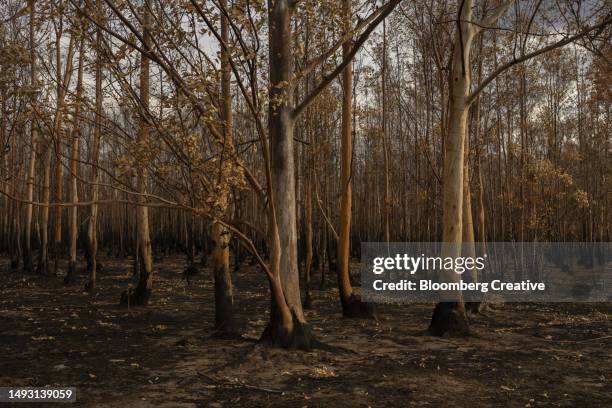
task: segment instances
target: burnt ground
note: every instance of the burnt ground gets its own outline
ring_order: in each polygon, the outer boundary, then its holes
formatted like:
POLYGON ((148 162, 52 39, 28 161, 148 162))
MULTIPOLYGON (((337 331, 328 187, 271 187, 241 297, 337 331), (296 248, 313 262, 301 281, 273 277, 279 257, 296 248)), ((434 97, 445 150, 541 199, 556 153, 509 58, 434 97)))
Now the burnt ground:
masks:
POLYGON ((148 308, 119 308, 120 292, 126 288, 131 267, 129 259, 103 258, 104 267, 95 296, 83 293, 84 272, 75 285, 65 288, 60 277, 44 277, 9 271, 8 260, 0 259, 0 386, 77 386, 77 403, 71 406, 106 407, 192 407, 253 406, 322 407, 461 406, 478 407, 501 406, 532 407, 540 406, 595 407, 612 406, 612 304, 504 304, 471 319, 475 336, 461 339, 428 337, 423 335, 434 305, 428 304, 381 306, 379 322, 341 319, 336 289, 314 290, 314 309, 306 314, 319 339, 344 350, 303 352, 272 349, 256 342, 267 320, 268 290, 263 274, 257 268, 244 266, 235 276, 237 309, 245 328, 243 339, 223 339, 213 335, 213 290, 210 270, 204 269, 187 289, 181 279, 184 257, 169 257, 156 265, 155 291, 148 308))

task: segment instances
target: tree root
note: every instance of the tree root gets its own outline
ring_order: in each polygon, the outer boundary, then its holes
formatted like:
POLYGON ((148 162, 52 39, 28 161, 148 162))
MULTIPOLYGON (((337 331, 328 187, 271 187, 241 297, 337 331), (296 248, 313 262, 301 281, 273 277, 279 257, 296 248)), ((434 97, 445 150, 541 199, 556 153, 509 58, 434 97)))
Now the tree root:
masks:
POLYGON ((427 331, 428 335, 441 337, 443 336, 460 337, 468 336, 471 334, 465 308, 460 304, 456 302, 441 302, 436 305, 433 313, 430 325, 427 331))
POLYGON ((311 351, 316 343, 310 326, 301 322, 293 315, 293 330, 287 331, 280 323, 271 320, 266 327, 261 337, 260 341, 273 347, 277 347, 292 350, 296 350, 311 351))
POLYGON ((227 320, 222 324, 215 327, 215 332, 213 333, 213 337, 221 339, 234 340, 244 340, 242 335, 244 331, 244 327, 236 321, 236 319, 232 317, 227 320))
POLYGON ((145 306, 148 304, 152 290, 145 287, 139 286, 135 288, 136 289, 131 288, 121 293, 120 306, 125 306, 129 307, 134 306, 145 306))
POLYGON ((12 257, 11 259, 10 266, 11 270, 15 270, 19 268, 19 265, 20 261, 19 257, 12 257))
POLYGON ((76 270, 75 262, 71 261, 70 260, 67 273, 63 280, 64 284, 65 285, 69 285, 73 283, 74 283, 74 278, 76 270))
POLYGON ((353 318, 370 319, 378 320, 376 308, 374 304, 365 302, 362 301, 360 296, 354 293, 352 293, 347 301, 342 301, 343 317, 349 318, 353 318))

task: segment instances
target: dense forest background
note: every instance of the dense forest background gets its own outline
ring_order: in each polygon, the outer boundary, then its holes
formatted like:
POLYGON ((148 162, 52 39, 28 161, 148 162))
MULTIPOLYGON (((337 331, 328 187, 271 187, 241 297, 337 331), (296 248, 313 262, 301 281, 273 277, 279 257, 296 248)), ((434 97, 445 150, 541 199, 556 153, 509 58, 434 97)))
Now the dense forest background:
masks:
MULTIPOLYGON (((1 144, 0 250, 10 256, 12 269, 64 276, 66 285, 74 282, 79 252, 87 258, 86 290, 94 292, 101 264, 98 253, 133 261, 133 276, 120 301, 128 305, 146 304, 152 294, 156 260, 172 253, 185 253, 187 279, 207 263, 214 271, 217 328, 232 330, 233 289, 231 271, 248 259, 266 274, 272 300, 270 323, 263 336, 284 347, 310 348, 311 342, 302 306, 310 307, 311 271, 336 273, 344 316, 367 317, 375 313, 353 289, 349 263, 364 241, 610 241, 611 206, 610 119, 610 4, 605 1, 385 1, 227 1, 1 0, 0 138, 1 144)), ((461 301, 434 332, 445 333, 466 317, 461 301)))

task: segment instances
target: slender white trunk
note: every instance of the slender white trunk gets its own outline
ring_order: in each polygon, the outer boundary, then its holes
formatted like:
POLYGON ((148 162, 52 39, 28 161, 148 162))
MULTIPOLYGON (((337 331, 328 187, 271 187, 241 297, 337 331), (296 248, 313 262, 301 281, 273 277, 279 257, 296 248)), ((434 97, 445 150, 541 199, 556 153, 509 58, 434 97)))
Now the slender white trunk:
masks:
MULTIPOLYGON (((38 142, 35 106, 36 98, 36 94, 33 92, 30 102, 30 135, 31 147, 28 165, 26 199, 27 199, 25 219, 24 248, 24 269, 31 272, 33 266, 32 253, 32 243, 31 245, 32 236, 33 205, 36 163, 37 148, 38 142)), ((37 78, 36 51, 35 42, 35 28, 36 24, 35 15, 35 0, 29 0, 30 16, 29 38, 30 54, 30 86, 35 89, 38 83, 37 78)))
MULTIPOLYGON (((97 231, 99 188, 99 173, 98 166, 100 145, 101 127, 102 103, 103 96, 102 93, 102 33, 100 28, 97 28, 96 39, 95 85, 95 112, 93 140, 91 154, 91 197, 90 215, 88 227, 88 234, 89 254, 88 258, 89 280, 85 288, 92 291, 96 286, 98 262, 97 255, 98 250, 97 231)), ((102 6, 101 0, 97 0, 96 5, 98 13, 102 14, 102 6)))
MULTIPOLYGON (((463 233, 464 183, 465 143, 469 105, 468 100, 470 89, 470 52, 473 39, 477 31, 472 23, 472 0, 460 0, 458 27, 455 34, 452 64, 449 80, 450 94, 448 131, 445 140, 442 203, 443 218, 442 223, 442 257, 456 258, 461 256, 461 246, 463 233)), ((432 334, 441 335, 448 332, 464 334, 469 331, 468 323, 461 291, 441 291, 440 296, 441 303, 436 306, 429 329, 432 334)), ((446 282, 458 282, 461 277, 452 270, 442 270, 440 280, 446 282)))
POLYGON ((74 115, 74 123, 72 131, 72 136, 70 154, 70 201, 75 205, 70 208, 69 215, 69 231, 70 235, 69 254, 69 262, 68 273, 64 282, 69 283, 73 276, 76 268, 78 229, 78 208, 77 204, 79 200, 77 178, 80 129, 81 102, 83 89, 84 41, 82 32, 81 34, 79 49, 79 57, 78 68, 76 97, 74 115))

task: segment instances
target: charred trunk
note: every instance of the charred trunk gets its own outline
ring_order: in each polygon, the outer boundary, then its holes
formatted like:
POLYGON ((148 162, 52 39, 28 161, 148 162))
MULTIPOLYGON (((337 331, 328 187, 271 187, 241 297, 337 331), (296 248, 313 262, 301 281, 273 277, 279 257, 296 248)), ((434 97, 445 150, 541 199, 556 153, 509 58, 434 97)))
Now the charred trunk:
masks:
POLYGON ((441 302, 436 305, 428 330, 429 335, 441 337, 442 336, 466 336, 470 334, 470 330, 465 308, 463 302, 441 302))

